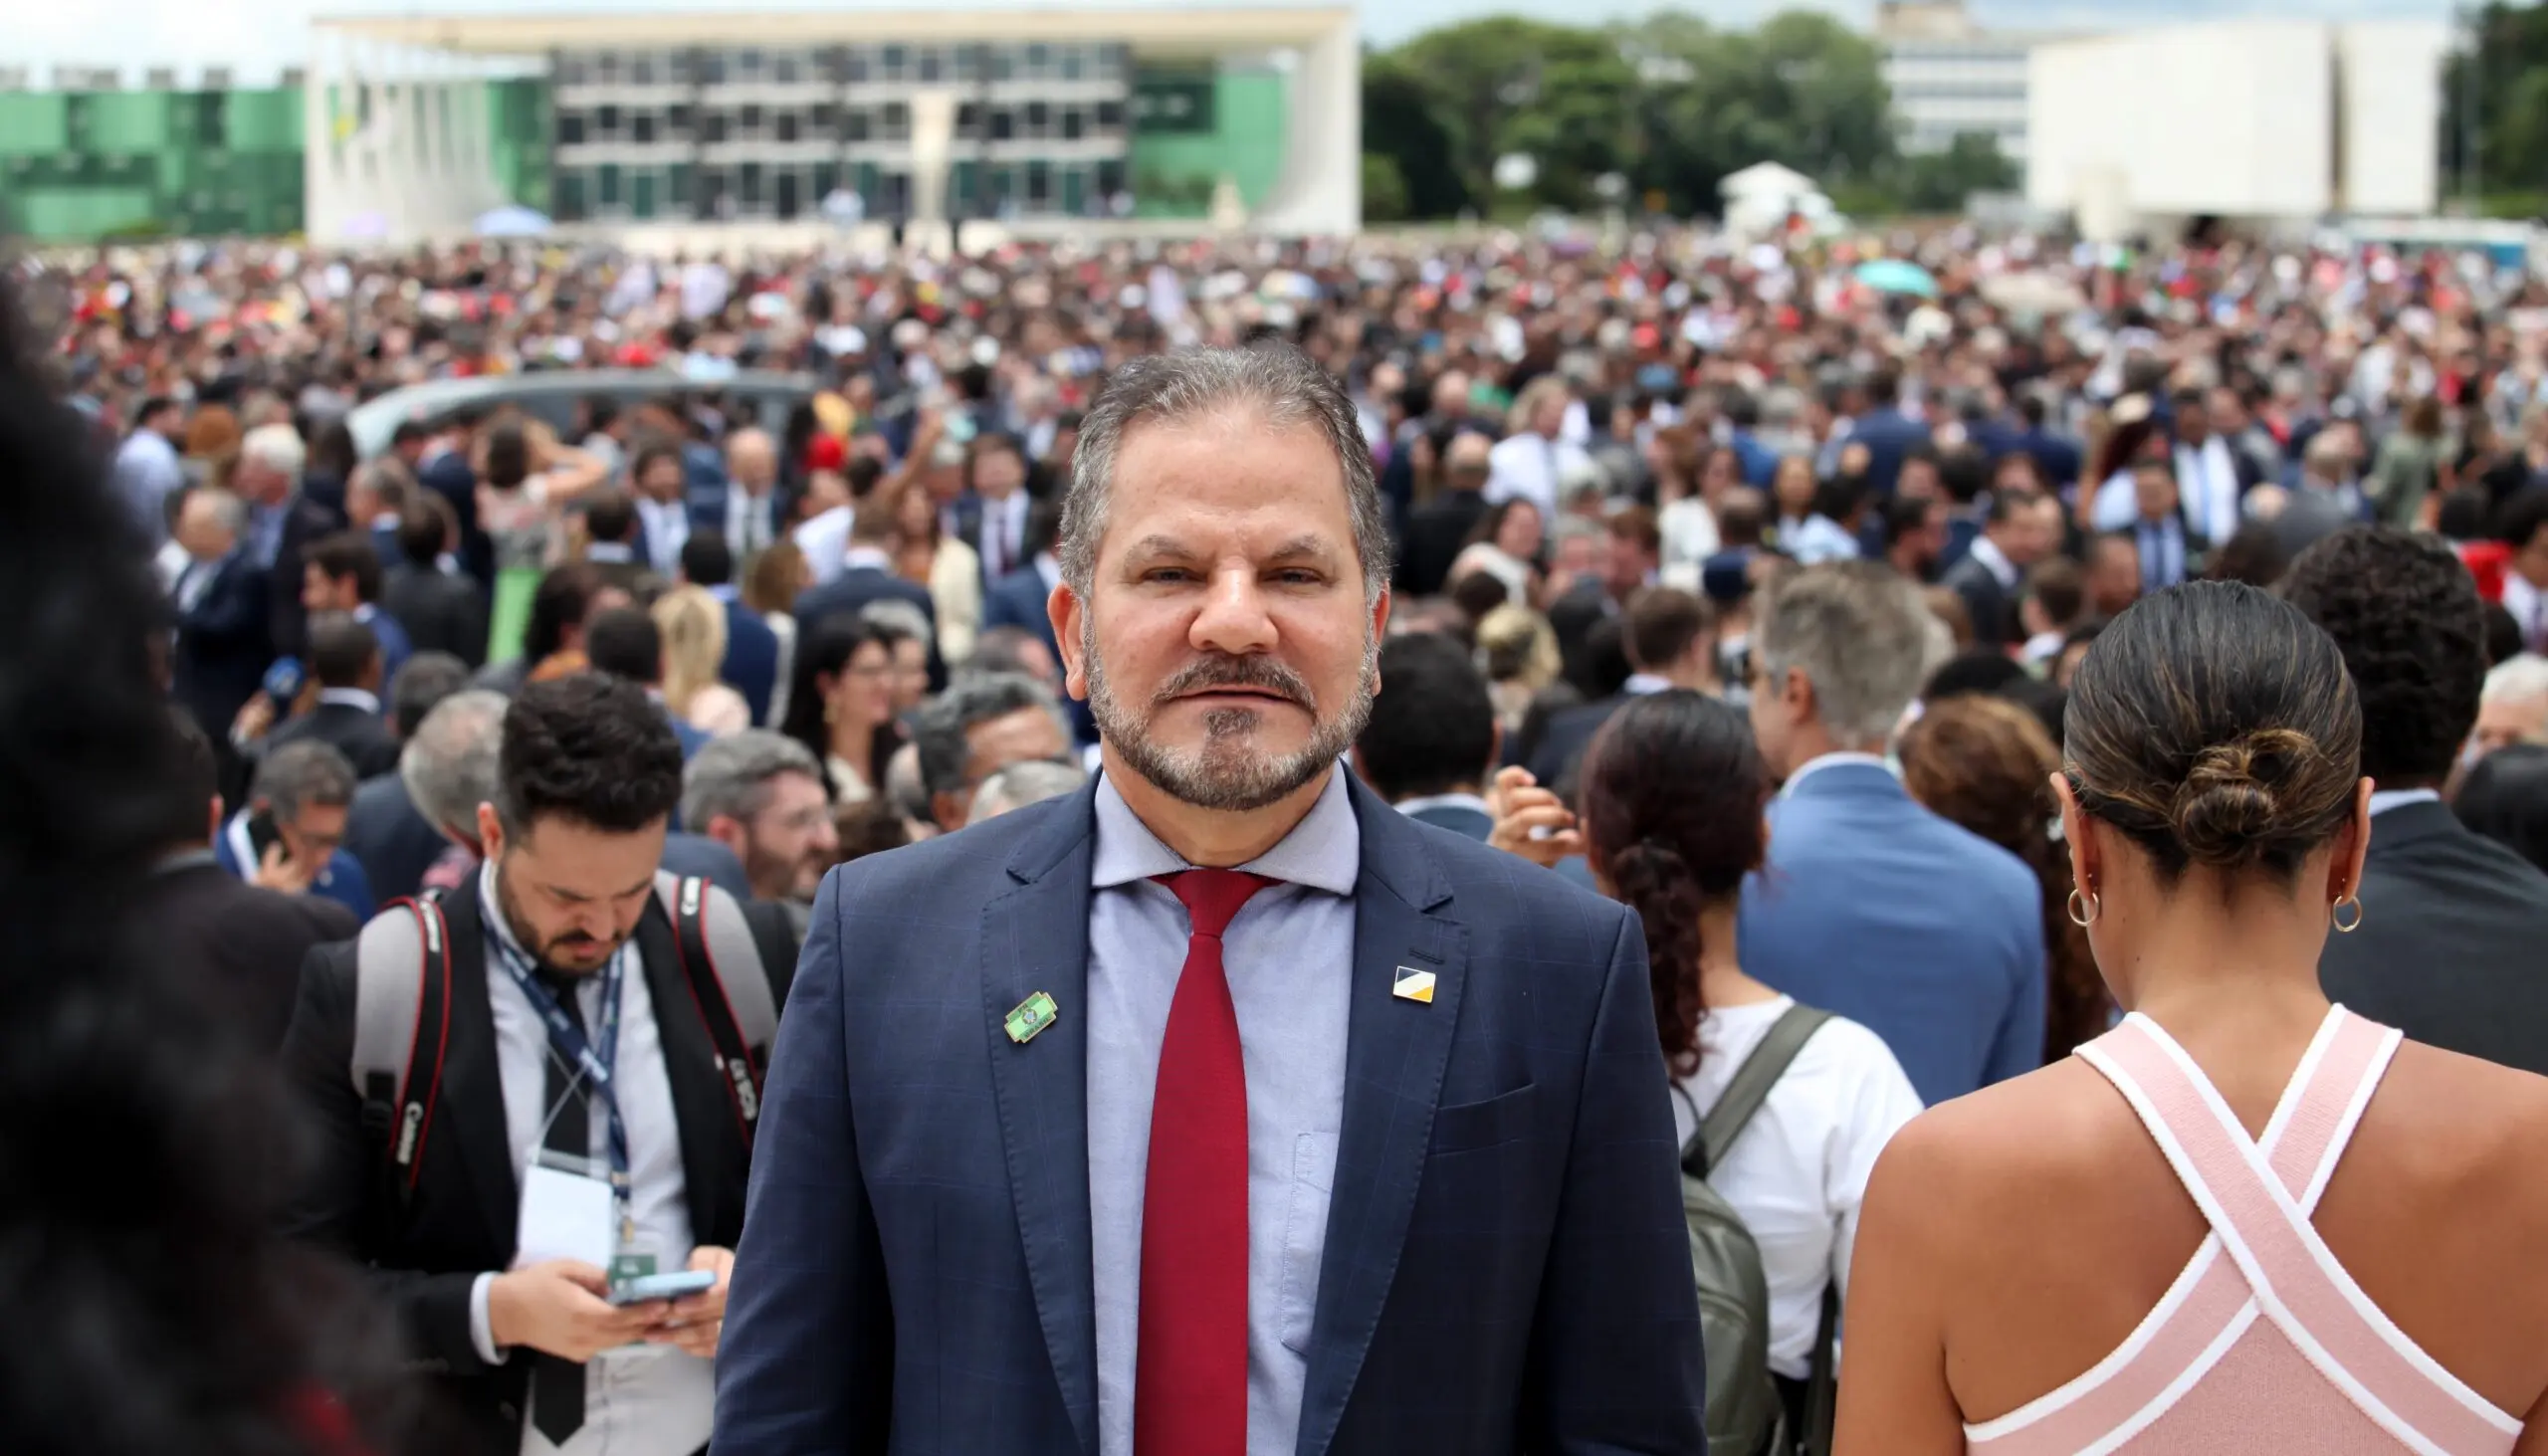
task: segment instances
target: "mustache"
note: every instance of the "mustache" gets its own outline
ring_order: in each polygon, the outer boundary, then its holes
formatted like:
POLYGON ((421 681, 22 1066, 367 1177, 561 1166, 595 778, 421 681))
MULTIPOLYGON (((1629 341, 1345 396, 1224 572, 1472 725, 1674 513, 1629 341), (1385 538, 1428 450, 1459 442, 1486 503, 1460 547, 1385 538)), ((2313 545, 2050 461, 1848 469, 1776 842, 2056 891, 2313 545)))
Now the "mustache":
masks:
POLYGON ((1161 702, 1215 689, 1242 688, 1272 693, 1302 707, 1314 709, 1314 696, 1307 682, 1291 669, 1271 657, 1214 655, 1195 660, 1177 672, 1160 690, 1156 698, 1161 702))

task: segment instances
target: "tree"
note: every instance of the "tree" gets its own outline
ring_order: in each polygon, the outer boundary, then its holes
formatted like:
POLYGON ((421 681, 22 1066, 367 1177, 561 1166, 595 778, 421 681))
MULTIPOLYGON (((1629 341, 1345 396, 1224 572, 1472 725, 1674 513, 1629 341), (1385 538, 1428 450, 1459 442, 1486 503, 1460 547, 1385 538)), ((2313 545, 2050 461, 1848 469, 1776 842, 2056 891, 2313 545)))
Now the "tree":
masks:
POLYGON ((1406 182, 1396 161, 1384 153, 1367 151, 1362 154, 1362 203, 1364 219, 1371 222, 1393 222, 1406 220, 1413 216, 1406 182))
POLYGON ((2017 166, 2001 152, 1996 137, 1988 132, 1960 132, 1945 151, 1904 156, 1893 191, 1895 204, 1913 213, 1959 212, 1975 192, 2014 190, 2021 181, 2017 166))
POLYGON ((1493 196, 1492 166, 1500 155, 1519 150, 1532 151, 1542 164, 1536 194, 1547 200, 1567 200, 1599 172, 1618 169, 1625 158, 1627 100, 1636 88, 1635 76, 1610 38, 1599 32, 1509 17, 1497 17, 1437 29, 1412 39, 1392 54, 1422 88, 1431 111, 1451 137, 1453 167, 1472 200, 1493 196))
POLYGON ((2476 14, 2474 55, 2455 53, 2444 60, 2441 140, 2443 184, 2462 191, 2473 184, 2489 192, 2536 188, 2538 159, 2548 153, 2548 6, 2508 4, 2495 0, 2476 14))
POLYGON ((1894 160, 1889 98, 1874 45, 1821 14, 1789 11, 1750 33, 1715 30, 1695 18, 1666 12, 1615 31, 1616 44, 1634 60, 1643 85, 1633 104, 1634 177, 1640 188, 1662 191, 1677 211, 1712 212, 1718 204, 1717 186, 1723 175, 1764 160, 1777 161, 1818 178, 1838 181, 1875 176, 1894 160))
POLYGON ((1371 196, 1370 158, 1385 158, 1395 174, 1403 208, 1400 217, 1437 218, 1454 216, 1473 202, 1455 165, 1451 133, 1435 111, 1432 98, 1405 63, 1392 54, 1366 54, 1363 78, 1363 148, 1366 158, 1366 213, 1378 217, 1371 196))

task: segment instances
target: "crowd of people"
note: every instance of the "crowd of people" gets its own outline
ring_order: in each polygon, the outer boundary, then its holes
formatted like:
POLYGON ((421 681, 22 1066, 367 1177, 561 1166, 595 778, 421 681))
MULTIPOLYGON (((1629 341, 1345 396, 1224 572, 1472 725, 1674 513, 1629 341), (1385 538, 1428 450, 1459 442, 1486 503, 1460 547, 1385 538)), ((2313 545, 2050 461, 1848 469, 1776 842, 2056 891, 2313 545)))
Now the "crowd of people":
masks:
POLYGON ((18 711, 68 762, 139 764, 88 854, 182 963, 163 991, 219 990, 192 1030, 289 1083, 251 1141, 311 1309, 267 1315, 309 1342, 381 1309, 361 1339, 227 1372, 302 1450, 453 1450, 719 1452, 1695 1449, 1878 1452, 2221 1449, 2238 1431, 2309 1430, 2308 1448, 2512 1450, 2548 1387, 2542 1182, 2515 1150, 2548 1123, 2548 290, 2475 257, 2204 240, 2140 254, 1960 229, 1887 243, 1934 266, 1920 293, 1869 288, 1857 244, 1737 245, 1696 233, 1472 242, 1023 247, 953 263, 824 255, 718 263, 479 246, 369 259, 231 245, 112 256, 39 280, 60 413, 29 398, 18 543, 97 565, 87 627, 31 638, 18 711), (658 371, 641 396, 591 388, 564 429, 502 397, 404 417, 366 457, 349 412, 404 384, 600 367, 658 371), (73 639, 158 685, 160 702, 58 703, 73 639), (1695 1256, 1698 1187, 1722 1204, 1737 1253, 1695 1256), (735 385, 745 369, 804 381, 780 416, 735 385), (433 1371, 403 1382, 382 1364, 384 1329, 433 1371), (2411 1256, 2447 1220, 2462 1248, 2434 1268, 2411 1256))

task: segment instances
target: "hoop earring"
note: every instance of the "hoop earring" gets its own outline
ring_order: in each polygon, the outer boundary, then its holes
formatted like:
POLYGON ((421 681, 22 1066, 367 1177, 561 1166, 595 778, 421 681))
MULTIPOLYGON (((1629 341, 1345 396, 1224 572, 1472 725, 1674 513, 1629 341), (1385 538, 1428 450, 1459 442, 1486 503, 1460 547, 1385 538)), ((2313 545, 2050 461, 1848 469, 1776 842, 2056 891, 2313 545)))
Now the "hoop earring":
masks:
POLYGON ((2072 923, 2084 929, 2090 927, 2102 914, 2101 898, 2093 891, 2084 894, 2075 886, 2069 895, 2067 903, 2067 914, 2072 923))
POLYGON ((2364 909, 2357 895, 2350 892, 2331 905, 2330 918, 2333 929, 2340 934, 2349 934, 2360 928, 2364 917, 2364 909), (2349 904, 2353 912, 2350 922, 2343 918, 2343 911, 2349 904))

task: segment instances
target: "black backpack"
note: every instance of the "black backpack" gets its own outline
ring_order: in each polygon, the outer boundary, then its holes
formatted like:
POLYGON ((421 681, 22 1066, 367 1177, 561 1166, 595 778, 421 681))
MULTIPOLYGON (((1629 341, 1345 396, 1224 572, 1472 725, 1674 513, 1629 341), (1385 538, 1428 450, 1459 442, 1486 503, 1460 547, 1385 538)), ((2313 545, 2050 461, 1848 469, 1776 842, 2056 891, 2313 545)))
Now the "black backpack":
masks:
POLYGON ((1768 1362, 1770 1320, 1769 1297, 1758 1245, 1739 1215, 1707 1181, 1808 1039, 1832 1016, 1827 1011, 1793 1004, 1738 1069, 1720 1100, 1681 1148, 1683 1200, 1707 1356, 1706 1427, 1710 1449, 1725 1456, 1821 1456, 1829 1450, 1834 1406, 1833 1338, 1838 1311, 1837 1293, 1827 1285, 1811 1361, 1805 1431, 1792 1431, 1768 1362))
MULTIPOLYGON (((350 1073, 366 1133, 387 1145, 391 1181, 402 1207, 416 1186, 449 1037, 451 954, 448 927, 437 892, 392 902, 364 926, 356 940, 357 989, 350 1073)), ((776 1003, 760 938, 736 898, 700 878, 657 874, 657 898, 670 920, 683 975, 711 1040, 746 1149, 750 1146, 757 1120, 761 1081, 777 1025, 776 1003)))

